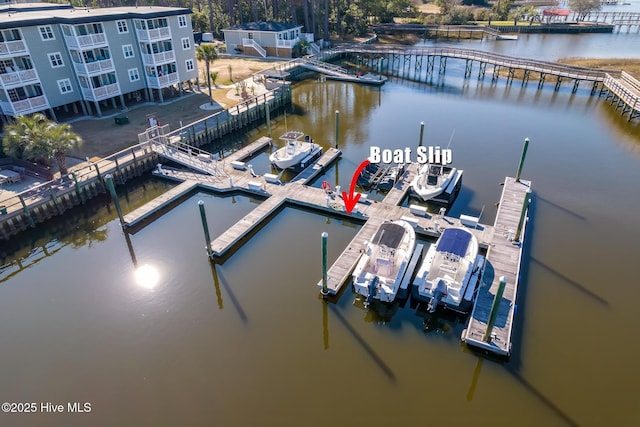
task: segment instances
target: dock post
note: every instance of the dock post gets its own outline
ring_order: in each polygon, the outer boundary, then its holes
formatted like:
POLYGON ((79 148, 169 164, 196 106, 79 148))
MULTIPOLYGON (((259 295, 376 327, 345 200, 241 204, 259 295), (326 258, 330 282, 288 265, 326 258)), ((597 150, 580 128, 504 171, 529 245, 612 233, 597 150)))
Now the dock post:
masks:
POLYGON ((72 177, 73 178, 76 190, 76 192, 82 203, 85 203, 85 199, 83 194, 82 194, 80 186, 75 173, 74 172, 70 172, 70 174, 72 177))
POLYGON ((322 243, 322 291, 321 291, 323 298, 326 298, 328 294, 327 275, 327 249, 328 233, 324 231, 321 235, 322 243))
POLYGON ((198 204, 200 212, 202 224, 206 242, 207 255, 211 260, 213 253, 211 246, 211 240, 208 227, 205 210, 204 204, 204 200, 198 200, 198 204))
POLYGON ((501 276, 499 280, 499 285, 495 295, 490 312, 486 330, 483 339, 484 342, 489 342, 491 334, 497 315, 500 303, 501 302, 505 286, 506 286, 506 276, 501 276))
POLYGON ((121 225, 124 230, 125 224, 118 198, 115 190, 113 182, 113 178, 111 174, 107 174, 104 178, 108 189, 110 193, 118 215, 121 225))
POLYGON ((267 135, 270 139, 271 137, 271 130, 270 111, 270 107, 268 102, 265 102, 265 111, 266 117, 267 131, 267 135))
POLYGON ((339 145, 339 110, 335 110, 335 148, 337 149, 339 145))
POLYGON ((35 227, 35 223, 28 206, 27 205, 22 195, 18 193, 18 197, 22 205, 23 209, 23 210, 29 219, 29 220, 31 227, 35 227))
POLYGON ((531 192, 530 188, 525 195, 518 224, 516 230, 514 238, 515 243, 520 241, 522 229, 524 224, 524 220, 528 209, 531 200, 530 196, 531 192))
POLYGON ((529 138, 525 138, 524 144, 519 164, 515 180, 517 181, 515 182, 520 182, 520 178, 521 172, 527 152, 529 142, 529 138))
POLYGON ((424 127, 424 123, 422 120, 420 123, 420 133, 419 142, 419 146, 422 146, 423 144, 424 127))

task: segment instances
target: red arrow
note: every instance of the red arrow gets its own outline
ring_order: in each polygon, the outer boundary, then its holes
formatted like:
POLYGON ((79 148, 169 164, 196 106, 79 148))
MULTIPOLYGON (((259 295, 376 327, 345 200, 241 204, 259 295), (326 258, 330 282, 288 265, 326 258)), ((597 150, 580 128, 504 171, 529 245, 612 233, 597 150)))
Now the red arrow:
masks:
POLYGON ((353 209, 357 203, 360 197, 360 193, 354 195, 356 183, 359 176, 362 171, 366 166, 370 164, 370 161, 367 159, 362 162, 358 167, 355 172, 352 178, 349 194, 342 192, 342 196, 345 204, 345 209, 347 213, 351 213, 353 209))

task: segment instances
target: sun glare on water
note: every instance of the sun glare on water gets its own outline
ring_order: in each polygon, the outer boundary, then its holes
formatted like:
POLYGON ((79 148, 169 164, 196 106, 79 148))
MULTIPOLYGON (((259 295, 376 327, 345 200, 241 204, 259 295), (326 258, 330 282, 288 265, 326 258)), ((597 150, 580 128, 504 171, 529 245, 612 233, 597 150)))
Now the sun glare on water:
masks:
POLYGON ((154 289, 159 281, 160 275, 158 269, 155 267, 145 264, 136 269, 135 274, 135 279, 137 284, 141 287, 147 289, 154 289))

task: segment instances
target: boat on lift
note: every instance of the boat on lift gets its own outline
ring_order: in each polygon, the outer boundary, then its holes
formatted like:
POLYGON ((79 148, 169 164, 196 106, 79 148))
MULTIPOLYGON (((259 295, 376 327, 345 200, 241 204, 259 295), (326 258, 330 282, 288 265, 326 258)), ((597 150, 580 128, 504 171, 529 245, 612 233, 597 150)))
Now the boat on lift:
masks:
POLYGON ((428 302, 428 311, 432 314, 440 306, 462 313, 467 313, 471 310, 476 293, 477 287, 484 269, 485 258, 478 254, 478 242, 476 237, 467 229, 460 227, 451 227, 444 230, 436 243, 432 245, 427 252, 413 282, 412 296, 421 301, 428 302))
POLYGON ((365 251, 356 266, 353 273, 353 288, 356 293, 365 297, 365 307, 374 299, 384 302, 393 302, 407 270, 416 245, 416 239, 415 232, 411 224, 403 220, 384 221, 376 232, 371 242, 367 243, 365 251))
POLYGON ((269 160, 277 169, 282 170, 286 169, 299 170, 303 169, 307 166, 314 160, 322 154, 322 147, 314 142, 310 136, 298 131, 288 131, 279 138, 285 142, 285 145, 277 150, 269 156, 269 160))
POLYGON ((425 164, 420 168, 419 172, 414 178, 411 183, 411 189, 412 193, 423 201, 427 201, 437 197, 445 191, 449 185, 457 180, 457 175, 462 173, 462 171, 458 171, 455 167, 451 167, 438 164, 425 164))

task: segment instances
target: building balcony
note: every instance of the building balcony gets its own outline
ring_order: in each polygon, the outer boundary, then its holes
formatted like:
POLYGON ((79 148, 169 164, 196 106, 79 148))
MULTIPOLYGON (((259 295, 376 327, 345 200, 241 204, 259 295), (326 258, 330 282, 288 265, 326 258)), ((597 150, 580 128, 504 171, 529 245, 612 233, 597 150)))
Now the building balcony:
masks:
POLYGON ((179 83, 178 78, 178 73, 172 73, 161 76, 148 76, 149 88, 159 89, 173 85, 179 83))
POLYGON ((162 52, 152 54, 142 54, 142 57, 144 65, 148 65, 153 66, 175 61, 175 54, 173 50, 162 52))
POLYGON ((32 113, 44 110, 50 108, 46 96, 43 95, 14 101, 8 101, 0 100, 0 107, 5 115, 14 116, 18 116, 32 113))
POLYGON ((121 92, 118 83, 114 83, 95 88, 81 88, 83 97, 85 100, 94 101, 99 101, 105 99, 111 98, 120 94, 121 92))
POLYGON ((39 82, 39 78, 34 68, 29 70, 21 70, 10 72, 4 74, 0 74, 0 83, 4 89, 17 86, 22 86, 26 84, 37 83, 39 82))
POLYGON ((0 57, 8 57, 16 55, 23 55, 28 53, 26 46, 23 40, 14 40, 10 41, 0 42, 0 57))
POLYGON ((148 29, 136 29, 137 36, 140 42, 149 42, 162 40, 171 38, 171 33, 169 27, 160 27, 162 28, 148 29))
POLYGON ((108 46, 105 34, 103 33, 96 33, 92 34, 83 35, 75 36, 71 36, 65 35, 64 37, 67 44, 68 48, 85 49, 95 47, 103 47, 108 46))
POLYGON ((111 58, 107 59, 85 63, 79 63, 73 62, 74 68, 77 74, 87 75, 100 74, 111 71, 115 71, 113 60, 111 58))

